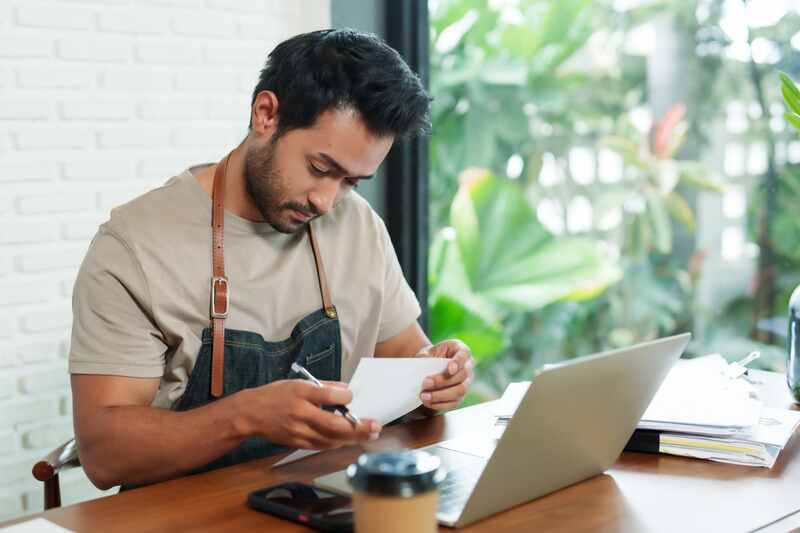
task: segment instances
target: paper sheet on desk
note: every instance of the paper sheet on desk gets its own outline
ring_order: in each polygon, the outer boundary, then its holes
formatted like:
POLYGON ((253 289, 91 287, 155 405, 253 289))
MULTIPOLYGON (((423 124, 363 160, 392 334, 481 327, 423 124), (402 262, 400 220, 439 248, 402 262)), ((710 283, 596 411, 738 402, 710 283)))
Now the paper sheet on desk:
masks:
POLYGON ((13 525, 4 528, 0 528, 0 533, 72 533, 72 530, 69 530, 55 524, 43 518, 37 518, 13 525))
MULTIPOLYGON (((422 382, 425 377, 444 371, 449 359, 443 358, 414 357, 392 358, 378 358, 369 357, 362 358, 348 386, 353 394, 353 400, 348 405, 349 410, 360 418, 377 420, 382 426, 408 413, 421 405, 420 395, 422 388, 422 382)), ((297 450, 285 458, 277 462, 273 467, 290 463, 316 453, 318 450, 297 450)))
POLYGON ((681 360, 673 367, 660 387, 637 427, 645 429, 658 429, 668 431, 680 431, 711 435, 726 435, 750 432, 758 422, 762 402, 749 398, 750 385, 742 380, 730 380, 723 374, 727 364, 721 356, 715 354, 691 360, 681 360))
POLYGON ((509 419, 512 417, 530 386, 531 381, 524 381, 522 382, 513 382, 508 385, 502 397, 498 400, 493 409, 493 412, 496 417, 503 419, 509 419))

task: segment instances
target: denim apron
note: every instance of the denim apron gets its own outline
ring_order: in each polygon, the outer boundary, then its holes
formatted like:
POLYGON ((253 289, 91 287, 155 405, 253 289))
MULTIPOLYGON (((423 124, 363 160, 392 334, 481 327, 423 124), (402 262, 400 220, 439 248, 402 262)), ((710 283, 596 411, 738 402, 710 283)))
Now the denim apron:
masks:
MULTIPOLYGON (((220 254, 213 258, 215 273, 212 279, 211 326, 202 330, 202 343, 185 391, 173 409, 181 411, 197 408, 245 389, 257 387, 279 380, 301 377, 289 369, 294 361, 307 369, 320 380, 339 380, 341 365, 341 340, 338 316, 331 300, 321 256, 310 223, 307 227, 307 238, 314 256, 323 307, 298 321, 287 340, 269 341, 256 332, 224 328, 224 342, 221 360, 221 381, 215 384, 214 351, 214 327, 221 323, 214 321, 214 317, 227 317, 230 304, 230 295, 227 278, 222 267, 224 284, 218 284, 217 265, 223 258, 222 236, 224 211, 222 194, 229 155, 219 163, 215 173, 214 198, 215 211, 212 217, 212 227, 218 227, 219 234, 213 236, 213 253, 220 254), (215 303, 217 285, 224 285, 224 313, 219 313, 219 302, 215 303)), ((250 437, 241 442, 236 449, 189 473, 198 473, 276 454, 289 449, 260 437, 250 437)), ((296 280, 295 283, 307 283, 311 280, 296 280)), ((122 490, 134 487, 128 484, 122 490)))
MULTIPOLYGON (((288 339, 275 342, 266 341, 260 334, 248 331, 226 329, 224 344, 224 393, 223 397, 241 390, 267 384, 277 380, 300 377, 289 369, 293 361, 307 368, 317 378, 327 380, 340 380, 341 344, 338 318, 330 318, 323 308, 306 316, 295 326, 288 339)), ((202 332, 202 344, 186 390, 177 405, 176 410, 181 411, 199 407, 215 400, 210 393, 212 334, 210 327, 202 332)), ((201 472, 271 455, 289 450, 288 448, 272 443, 261 437, 252 437, 243 441, 237 448, 194 472, 201 472)))
MULTIPOLYGON (((280 380, 300 377, 289 369, 294 361, 305 367, 317 378, 323 380, 339 380, 341 365, 341 340, 338 316, 331 300, 321 256, 310 223, 307 227, 307 238, 314 256, 322 303, 322 308, 307 315, 298 322, 287 339, 279 341, 267 341, 258 332, 224 329, 223 322, 230 308, 230 294, 228 280, 224 273, 223 227, 224 221, 224 195, 227 164, 230 156, 226 156, 218 165, 215 173, 212 197, 212 261, 214 269, 211 287, 211 326, 202 331, 202 344, 185 391, 175 407, 178 412, 194 409, 247 388, 254 388, 280 380), (225 333, 217 336, 218 348, 214 348, 215 327, 225 333)), ((287 448, 270 442, 263 437, 250 437, 241 442, 238 447, 193 472, 201 472, 271 455, 288 450, 287 448)), ((296 280, 301 283, 311 280, 296 280)))

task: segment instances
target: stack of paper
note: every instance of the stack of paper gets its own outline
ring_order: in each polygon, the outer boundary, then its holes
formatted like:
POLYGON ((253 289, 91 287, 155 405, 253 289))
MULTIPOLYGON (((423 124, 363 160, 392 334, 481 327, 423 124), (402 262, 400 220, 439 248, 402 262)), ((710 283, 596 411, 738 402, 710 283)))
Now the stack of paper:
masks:
MULTIPOLYGON (((773 467, 778 456, 800 423, 800 412, 764 407, 755 397, 755 388, 744 379, 731 379, 726 376, 727 363, 719 354, 689 360, 680 360, 670 372, 643 416, 625 450, 632 451, 658 452, 750 466, 773 467)), ((499 437, 518 406, 531 382, 517 382, 510 384, 494 408, 496 419, 494 436, 499 437)))
MULTIPOLYGON (((780 452, 785 446, 800 423, 800 411, 795 411, 763 407, 759 420, 751 436, 711 437, 707 436, 677 433, 658 432, 657 450, 636 449, 635 445, 627 447, 631 451, 650 451, 698 458, 735 464, 773 468, 780 452)), ((640 436, 635 434, 631 441, 632 443, 640 436)))
POLYGON ((641 429, 649 429, 715 436, 742 435, 752 434, 758 422, 762 404, 752 397, 754 390, 750 384, 741 379, 733 380, 726 377, 727 362, 718 354, 695 359, 678 361, 668 374, 637 426, 641 429))

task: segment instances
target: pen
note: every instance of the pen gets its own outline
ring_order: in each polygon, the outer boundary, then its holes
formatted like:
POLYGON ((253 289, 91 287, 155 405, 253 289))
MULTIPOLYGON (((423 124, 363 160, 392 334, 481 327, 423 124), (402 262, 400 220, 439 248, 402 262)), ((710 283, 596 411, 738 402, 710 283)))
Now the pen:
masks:
MULTIPOLYGON (((323 384, 305 368, 296 362, 292 362, 291 369, 313 383, 318 387, 322 388, 323 384)), ((344 405, 334 405, 335 410, 342 414, 354 427, 361 421, 344 405)))

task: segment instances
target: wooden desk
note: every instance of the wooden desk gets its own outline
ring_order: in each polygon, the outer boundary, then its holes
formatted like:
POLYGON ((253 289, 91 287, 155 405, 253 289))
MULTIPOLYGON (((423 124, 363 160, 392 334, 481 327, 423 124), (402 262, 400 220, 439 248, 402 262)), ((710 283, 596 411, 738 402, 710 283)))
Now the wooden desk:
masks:
MULTIPOLYGON (((459 531, 671 531, 749 531, 769 526, 781 531, 797 526, 800 515, 800 437, 794 436, 773 469, 746 467, 654 454, 623 453, 613 468, 603 474, 481 521, 459 531)), ((282 481, 307 480, 343 468, 357 457, 360 449, 352 447, 322 454, 273 470, 269 467, 277 458, 260 460, 194 476, 186 477, 140 489, 46 512, 39 515, 75 531, 125 532, 168 531, 308 531, 301 527, 249 509, 244 502, 250 491, 282 481)), ((485 429, 493 423, 488 403, 422 421, 386 428, 383 438, 396 437, 411 448, 485 429)), ((759 373, 755 376, 765 382, 763 397, 768 405, 788 407, 792 404, 782 375, 759 373)))

